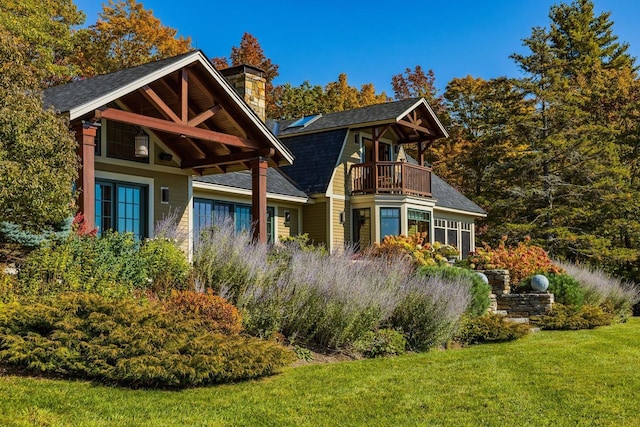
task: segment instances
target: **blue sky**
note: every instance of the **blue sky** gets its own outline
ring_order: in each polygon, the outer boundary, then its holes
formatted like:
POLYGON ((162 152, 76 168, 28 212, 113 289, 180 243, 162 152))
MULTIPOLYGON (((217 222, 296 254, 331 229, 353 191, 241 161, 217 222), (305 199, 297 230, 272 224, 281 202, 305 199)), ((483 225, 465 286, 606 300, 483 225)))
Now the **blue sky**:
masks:
MULTIPOLYGON (((392 76, 418 64, 435 72, 437 86, 442 91, 451 78, 469 75, 486 78, 505 76, 516 77, 521 74, 509 56, 512 52, 525 53, 521 40, 529 36, 533 26, 549 26, 548 11, 554 0, 424 0, 417 2, 371 0, 315 2, 308 6, 292 1, 270 2, 247 0, 237 2, 210 0, 143 0, 144 7, 153 11, 163 24, 177 29, 180 35, 190 36, 195 47, 203 50, 207 56, 228 56, 232 46, 238 45, 244 32, 249 32, 258 38, 267 57, 280 66, 276 85, 288 82, 296 86, 306 80, 315 85, 335 81, 340 73, 347 73, 350 85, 358 86, 372 81, 378 91, 385 91, 391 95, 390 81, 392 76)), ((612 11, 613 28, 620 40, 630 43, 630 53, 640 58, 640 0, 594 0, 596 12, 612 11)), ((101 0, 75 0, 76 5, 87 14, 87 25, 94 23, 101 8, 101 0)))

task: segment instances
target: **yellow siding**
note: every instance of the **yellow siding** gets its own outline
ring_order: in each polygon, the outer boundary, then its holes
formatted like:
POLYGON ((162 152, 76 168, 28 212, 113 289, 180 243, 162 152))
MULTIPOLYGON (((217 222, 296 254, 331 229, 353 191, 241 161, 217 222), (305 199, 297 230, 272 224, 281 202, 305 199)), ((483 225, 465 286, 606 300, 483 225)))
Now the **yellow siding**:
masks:
POLYGON ((305 233, 308 233, 311 240, 317 243, 327 243, 328 237, 327 206, 327 202, 321 201, 323 202, 317 202, 312 205, 305 205, 303 209, 303 229, 305 233))
POLYGON ((297 208, 286 207, 282 206, 278 206, 276 209, 277 231, 277 237, 285 237, 294 236, 300 234, 299 229, 299 213, 297 208), (287 223, 285 223, 285 211, 290 211, 290 221, 287 223))
POLYGON ((338 195, 350 195, 350 179, 349 174, 351 165, 353 164, 360 163, 360 149, 359 145, 354 143, 355 139, 355 132, 351 131, 348 135, 345 143, 337 166, 334 172, 332 183, 332 193, 338 195))
POLYGON ((349 235, 348 228, 348 224, 346 208, 346 204, 344 200, 336 199, 332 199, 332 210, 331 219, 333 227, 333 235, 332 240, 334 248, 342 248, 349 235), (344 212, 345 222, 340 224, 340 212, 344 212))

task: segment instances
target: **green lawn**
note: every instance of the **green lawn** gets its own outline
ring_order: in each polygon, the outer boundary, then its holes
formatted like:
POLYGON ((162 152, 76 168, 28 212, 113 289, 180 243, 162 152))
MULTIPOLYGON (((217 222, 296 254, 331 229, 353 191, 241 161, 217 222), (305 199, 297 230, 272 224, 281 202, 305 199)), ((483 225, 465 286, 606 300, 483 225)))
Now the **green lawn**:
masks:
POLYGON ((466 349, 434 352, 393 358, 291 368, 281 375, 258 381, 175 392, 134 390, 105 387, 86 382, 34 379, 11 376, 0 378, 0 425, 103 425, 107 426, 222 425, 254 426, 267 425, 315 426, 348 425, 386 426, 404 425, 577 426, 611 425, 616 426, 640 425, 640 319, 634 319, 627 324, 575 332, 542 332, 512 343, 478 346, 466 349))

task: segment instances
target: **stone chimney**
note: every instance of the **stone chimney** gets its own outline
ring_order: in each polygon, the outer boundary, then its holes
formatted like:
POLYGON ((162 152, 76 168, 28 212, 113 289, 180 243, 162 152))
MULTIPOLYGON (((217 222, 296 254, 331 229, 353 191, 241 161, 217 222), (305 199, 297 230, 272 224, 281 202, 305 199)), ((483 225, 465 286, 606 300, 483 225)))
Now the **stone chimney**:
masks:
POLYGON ((266 119, 266 80, 264 76, 264 71, 258 68, 248 65, 240 65, 220 70, 220 72, 235 89, 245 101, 253 110, 264 123, 266 119))

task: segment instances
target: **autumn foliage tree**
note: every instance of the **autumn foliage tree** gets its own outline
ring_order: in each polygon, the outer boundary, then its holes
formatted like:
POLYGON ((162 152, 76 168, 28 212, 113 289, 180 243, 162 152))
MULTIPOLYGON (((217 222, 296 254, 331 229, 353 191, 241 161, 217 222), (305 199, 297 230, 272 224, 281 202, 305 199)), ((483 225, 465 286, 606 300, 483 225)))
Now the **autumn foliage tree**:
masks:
POLYGON ((191 38, 177 37, 177 30, 165 26, 153 15, 153 11, 145 9, 142 3, 138 3, 134 0, 109 0, 104 6, 97 22, 86 29, 79 30, 76 37, 78 45, 83 47, 75 56, 74 60, 81 70, 82 76, 94 76, 132 67, 160 59, 174 56, 191 50, 191 38))

